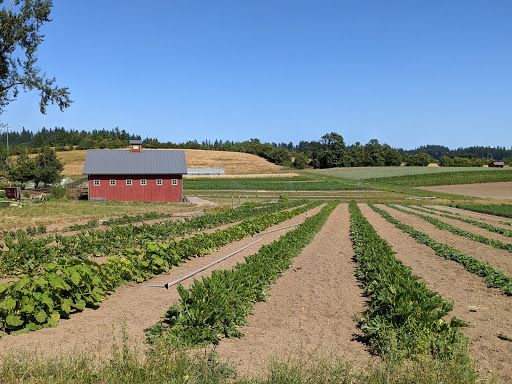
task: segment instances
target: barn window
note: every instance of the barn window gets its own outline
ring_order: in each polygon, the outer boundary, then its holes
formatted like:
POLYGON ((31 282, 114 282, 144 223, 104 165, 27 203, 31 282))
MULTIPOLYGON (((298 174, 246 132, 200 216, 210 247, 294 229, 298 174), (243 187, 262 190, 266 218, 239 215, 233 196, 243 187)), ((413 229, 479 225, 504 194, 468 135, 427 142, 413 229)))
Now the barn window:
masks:
POLYGON ((111 179, 110 182, 110 186, 116 186, 116 180, 115 179, 111 179))
POLYGON ((126 184, 127 186, 131 186, 132 184, 132 179, 126 179, 126 184))
POLYGON ((163 185, 163 180, 161 179, 157 179, 156 181, 156 185, 160 186, 163 185))
POLYGON ((94 180, 93 183, 94 186, 100 186, 100 180, 94 180))
POLYGON ((176 179, 172 179, 172 185, 178 185, 178 180, 176 179))
POLYGON ((147 185, 147 180, 145 179, 141 179, 140 181, 140 185, 144 186, 147 185))

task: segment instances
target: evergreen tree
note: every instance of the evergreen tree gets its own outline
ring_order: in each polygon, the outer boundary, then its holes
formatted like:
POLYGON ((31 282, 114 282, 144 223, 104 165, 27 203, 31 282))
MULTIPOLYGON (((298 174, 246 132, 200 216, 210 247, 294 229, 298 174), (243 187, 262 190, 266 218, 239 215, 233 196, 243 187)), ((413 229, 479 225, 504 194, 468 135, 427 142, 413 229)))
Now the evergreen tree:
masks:
POLYGON ((40 182, 47 184, 52 184, 60 179, 60 173, 63 169, 63 165, 57 157, 55 151, 49 147, 44 147, 38 155, 34 160, 34 164, 35 168, 34 173, 35 188, 37 188, 40 182))

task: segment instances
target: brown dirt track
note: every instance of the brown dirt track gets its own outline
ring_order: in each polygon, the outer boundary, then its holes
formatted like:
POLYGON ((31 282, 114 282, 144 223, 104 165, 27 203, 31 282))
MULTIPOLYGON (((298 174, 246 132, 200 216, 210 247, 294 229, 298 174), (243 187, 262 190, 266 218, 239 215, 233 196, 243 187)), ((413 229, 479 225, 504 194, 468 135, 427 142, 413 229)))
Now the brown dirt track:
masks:
POLYGON ((273 285, 267 302, 257 304, 254 309, 254 314, 248 318, 250 325, 240 330, 246 335, 243 339, 223 340, 217 348, 220 357, 234 360, 240 364, 240 371, 254 374, 260 372, 271 356, 285 357, 298 352, 309 354, 313 352, 344 355, 348 358, 366 361, 369 357, 363 344, 355 340, 361 333, 356 327, 353 315, 361 313, 365 310, 365 299, 361 294, 357 279, 353 275, 356 266, 352 259, 354 254, 350 237, 348 205, 342 204, 333 212, 322 230, 294 261, 291 269, 273 285))
MULTIPOLYGON (((374 212, 366 205, 359 205, 364 215, 374 227, 378 234, 391 245, 396 253, 396 258, 412 268, 413 274, 421 277, 426 283, 428 288, 438 293, 444 298, 455 303, 450 316, 455 316, 469 324, 470 328, 462 328, 463 333, 469 338, 471 355, 477 360, 478 368, 483 375, 490 373, 500 373, 504 382, 512 382, 512 342, 501 339, 497 336, 501 334, 510 335, 512 331, 512 318, 511 297, 507 296, 496 289, 487 288, 486 284, 483 279, 467 271, 459 264, 437 256, 431 248, 420 244, 374 212)), ((400 221, 426 233, 436 240, 448 243, 458 249, 466 243, 470 243, 470 248, 476 244, 468 240, 457 240, 453 234, 444 234, 442 238, 432 226, 421 219, 378 205, 400 221)), ((484 252, 489 258, 496 250, 489 246, 484 246, 473 252, 473 256, 482 260, 484 255, 478 252, 484 252)), ((512 260, 512 255, 508 254, 508 258, 512 260)))

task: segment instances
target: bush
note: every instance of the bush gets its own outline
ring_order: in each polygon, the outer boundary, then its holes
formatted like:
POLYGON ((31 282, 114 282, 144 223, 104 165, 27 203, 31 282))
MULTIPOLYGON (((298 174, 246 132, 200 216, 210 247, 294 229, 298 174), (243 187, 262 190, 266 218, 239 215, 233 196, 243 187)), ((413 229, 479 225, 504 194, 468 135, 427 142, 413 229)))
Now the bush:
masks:
POLYGON ((70 198, 70 193, 68 189, 64 186, 62 186, 58 184, 54 184, 51 188, 50 194, 50 198, 55 199, 66 199, 70 198))

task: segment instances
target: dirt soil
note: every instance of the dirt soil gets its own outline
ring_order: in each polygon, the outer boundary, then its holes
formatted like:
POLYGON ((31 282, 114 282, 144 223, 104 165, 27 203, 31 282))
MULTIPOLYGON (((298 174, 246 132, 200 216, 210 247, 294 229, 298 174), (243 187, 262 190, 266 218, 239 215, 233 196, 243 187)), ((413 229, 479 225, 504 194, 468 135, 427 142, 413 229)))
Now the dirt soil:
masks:
MULTIPOLYGON (((364 215, 373 226, 379 235, 391 245, 396 253, 396 258, 412 268, 413 274, 421 277, 429 289, 438 293, 447 300, 454 301, 454 309, 449 316, 455 316, 469 324, 468 328, 460 329, 470 339, 470 351, 477 363, 477 367, 483 376, 491 374, 501 374, 502 381, 508 383, 512 382, 512 342, 500 339, 499 334, 512 338, 512 314, 511 297, 507 296, 497 289, 488 288, 483 279, 469 272, 459 264, 437 256, 431 248, 420 244, 384 219, 365 205, 359 205, 364 215)), ((433 238, 437 230, 419 225, 418 219, 391 209, 385 209, 401 221, 423 231, 433 238)), ((493 248, 485 251, 488 255, 497 251, 493 248)), ((474 251, 473 256, 479 258, 479 251, 474 251)), ((470 240, 464 240, 464 242, 474 245, 470 240)), ((452 236, 446 235, 446 241, 452 236)), ((509 260, 512 255, 508 254, 509 260)))
POLYGON ((437 192, 467 196, 498 200, 512 200, 512 182, 496 182, 494 183, 490 183, 450 185, 423 187, 418 188, 420 189, 437 192))
POLYGON ((246 337, 239 339, 223 340, 216 349, 220 357, 238 363, 240 373, 258 374, 268 364, 269 358, 277 356, 282 358, 299 353, 307 354, 312 353, 345 355, 350 360, 367 361, 369 355, 364 345, 356 339, 363 334, 356 327, 354 315, 362 313, 366 308, 366 300, 361 294, 357 279, 353 276, 356 266, 352 259, 354 254, 350 237, 348 204, 342 204, 334 211, 321 231, 294 261, 292 267, 272 286, 267 302, 257 303, 249 320, 250 326, 239 328, 246 337))
POLYGON ((451 212, 455 215, 459 214, 463 217, 471 219, 485 222, 491 225, 512 230, 511 225, 507 225, 506 223, 512 224, 512 219, 504 217, 490 215, 488 214, 471 211, 448 206, 443 206, 433 205, 430 207, 437 209, 451 212))
MULTIPOLYGON (((477 259, 488 263, 494 268, 500 270, 507 276, 512 276, 512 255, 509 251, 497 249, 491 246, 471 240, 465 237, 454 234, 446 230, 437 229, 435 226, 416 216, 400 212, 394 209, 382 205, 378 207, 388 212, 394 217, 404 223, 413 227, 417 230, 428 234, 435 241, 446 244, 477 259)), ((511 238, 499 234, 491 233, 487 230, 476 227, 470 224, 464 223, 456 220, 438 217, 439 219, 462 229, 491 238, 502 240, 504 242, 510 242, 511 238)))
MULTIPOLYGON (((45 329, 18 336, 9 335, 0 339, 0 355, 11 350, 18 351, 24 349, 32 353, 38 353, 42 356, 69 352, 73 350, 95 352, 100 356, 109 356, 115 339, 117 344, 122 338, 122 327, 127 332, 129 344, 136 350, 143 349, 144 329, 158 322, 161 316, 168 308, 180 299, 175 287, 169 289, 144 287, 148 285, 162 285, 179 278, 209 263, 235 251, 255 241, 256 237, 250 237, 221 248, 214 254, 190 260, 164 274, 158 276, 142 284, 131 284, 121 287, 107 298, 98 309, 88 309, 71 315, 69 319, 61 319, 57 327, 45 329)), ((257 252, 258 248, 277 239, 287 231, 294 230, 289 228, 284 230, 269 233, 261 236, 262 241, 200 273, 182 282, 183 286, 187 287, 192 283, 194 278, 198 279, 202 276, 209 276, 212 270, 231 268, 237 263, 244 262, 244 257, 257 252)), ((307 216, 318 212, 320 208, 315 209, 284 222, 268 230, 301 223, 307 216)))

